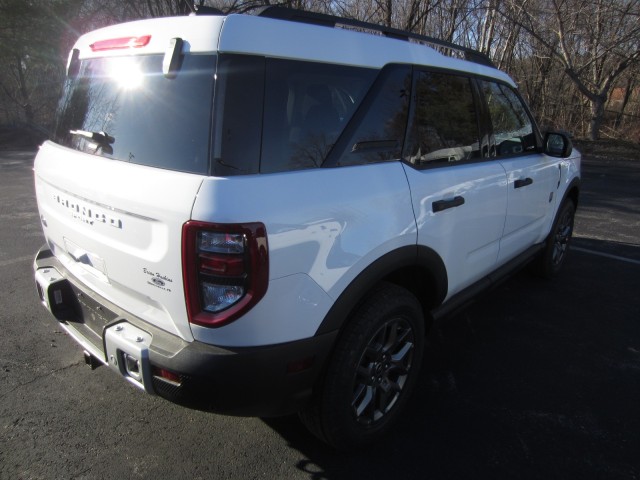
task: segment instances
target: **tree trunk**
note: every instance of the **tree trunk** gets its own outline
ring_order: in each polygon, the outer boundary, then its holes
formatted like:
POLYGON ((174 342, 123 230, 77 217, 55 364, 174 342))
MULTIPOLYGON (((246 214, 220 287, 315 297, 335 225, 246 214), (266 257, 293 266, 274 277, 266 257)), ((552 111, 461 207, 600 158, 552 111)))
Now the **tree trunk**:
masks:
POLYGON ((629 102, 632 93, 635 87, 633 77, 629 76, 626 87, 622 103, 618 114, 615 121, 614 128, 617 130, 622 124, 624 119, 625 111, 629 102))
POLYGON ((23 60, 21 56, 16 56, 16 68, 18 76, 19 89, 21 100, 20 105, 24 112, 25 120, 28 124, 34 124, 34 114, 27 85, 23 64, 23 60))
POLYGON ((392 13, 393 9, 393 0, 387 0, 386 5, 386 15, 385 22, 387 27, 392 27, 393 17, 392 13))
POLYGON ((607 99, 606 95, 597 95, 590 98, 591 110, 592 117, 590 123, 590 140, 599 140, 600 129, 604 119, 605 107, 606 99, 607 99))

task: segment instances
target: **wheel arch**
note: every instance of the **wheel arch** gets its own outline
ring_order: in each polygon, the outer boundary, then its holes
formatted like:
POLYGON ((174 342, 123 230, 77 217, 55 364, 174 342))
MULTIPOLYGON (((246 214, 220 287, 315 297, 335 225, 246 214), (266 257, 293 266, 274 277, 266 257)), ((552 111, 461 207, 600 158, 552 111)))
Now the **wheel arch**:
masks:
POLYGON ((580 178, 574 178, 570 183, 564 193, 562 200, 559 204, 560 207, 568 198, 572 200, 575 208, 577 208, 579 200, 580 188, 580 178))
POLYGON ((426 322, 430 317, 430 311, 443 302, 447 294, 448 288, 448 278, 444 263, 438 254, 433 250, 427 247, 416 245, 412 245, 393 250, 378 259, 362 271, 339 296, 318 329, 316 335, 322 334, 341 329, 348 318, 368 297, 381 282, 392 283, 405 288, 413 294, 421 304, 426 322))

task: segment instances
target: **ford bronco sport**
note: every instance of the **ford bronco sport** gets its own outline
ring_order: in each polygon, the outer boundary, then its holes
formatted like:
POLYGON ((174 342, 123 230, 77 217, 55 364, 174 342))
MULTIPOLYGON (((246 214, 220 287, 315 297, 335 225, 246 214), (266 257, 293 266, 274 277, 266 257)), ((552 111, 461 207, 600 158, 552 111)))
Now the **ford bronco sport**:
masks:
POLYGON ((477 292, 532 260, 542 276, 554 276, 565 261, 579 195, 580 156, 563 133, 541 134, 512 80, 478 52, 431 38, 345 19, 271 7, 257 15, 206 15, 151 19, 112 26, 82 35, 71 51, 54 136, 42 145, 35 161, 35 187, 46 244, 35 257, 35 279, 41 301, 82 348, 90 365, 105 364, 142 390, 181 404, 228 414, 266 416, 297 412, 315 435, 341 449, 372 442, 386 432, 402 410, 417 379, 429 323, 464 305, 477 292))

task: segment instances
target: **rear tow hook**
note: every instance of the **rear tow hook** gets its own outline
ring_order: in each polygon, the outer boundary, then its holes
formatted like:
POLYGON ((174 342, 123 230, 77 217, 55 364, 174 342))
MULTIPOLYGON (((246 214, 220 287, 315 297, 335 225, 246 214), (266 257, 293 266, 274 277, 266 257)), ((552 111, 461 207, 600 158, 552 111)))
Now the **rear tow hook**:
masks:
POLYGON ((83 352, 85 363, 91 368, 89 369, 94 370, 100 366, 104 364, 101 362, 90 353, 86 350, 83 352))

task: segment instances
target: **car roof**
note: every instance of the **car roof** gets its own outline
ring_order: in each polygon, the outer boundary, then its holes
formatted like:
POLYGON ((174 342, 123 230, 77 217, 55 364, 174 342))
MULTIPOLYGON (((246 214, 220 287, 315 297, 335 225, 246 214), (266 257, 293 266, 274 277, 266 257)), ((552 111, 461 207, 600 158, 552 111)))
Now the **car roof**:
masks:
POLYGON ((90 32, 81 36, 73 47, 79 50, 79 59, 95 57, 140 54, 164 54, 172 38, 181 38, 183 42, 182 53, 226 53, 249 54, 269 57, 348 65, 380 69, 387 64, 396 63, 419 65, 433 68, 453 70, 498 79, 515 86, 513 80, 505 73, 491 66, 445 55, 423 42, 400 39, 351 28, 333 28, 301 22, 243 14, 217 15, 171 17, 149 19, 115 25, 90 32), (93 51, 92 45, 106 40, 149 37, 147 43, 141 46, 93 51))

